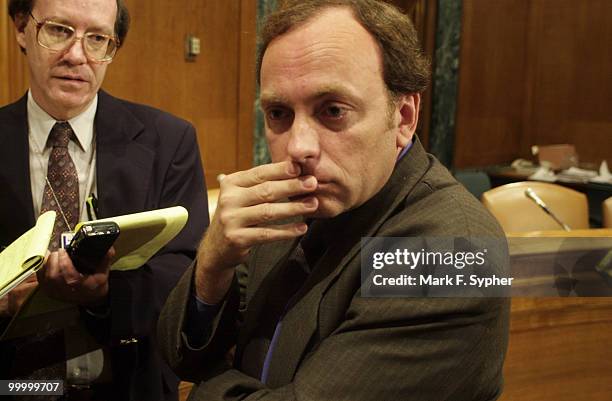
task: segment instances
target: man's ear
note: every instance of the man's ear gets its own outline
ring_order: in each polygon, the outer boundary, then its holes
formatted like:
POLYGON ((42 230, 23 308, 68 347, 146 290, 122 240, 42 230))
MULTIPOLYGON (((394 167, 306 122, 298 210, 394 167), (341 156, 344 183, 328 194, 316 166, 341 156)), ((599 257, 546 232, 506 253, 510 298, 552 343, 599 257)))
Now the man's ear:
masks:
POLYGON ((28 23, 28 16, 23 14, 18 14, 15 16, 14 23, 15 29, 16 39, 22 51, 25 52, 26 46, 26 35, 25 31, 28 23))
POLYGON ((396 101, 397 109, 399 111, 400 119, 397 132, 397 147, 402 149, 410 143, 413 137, 417 127, 420 103, 420 93, 404 94, 396 101))

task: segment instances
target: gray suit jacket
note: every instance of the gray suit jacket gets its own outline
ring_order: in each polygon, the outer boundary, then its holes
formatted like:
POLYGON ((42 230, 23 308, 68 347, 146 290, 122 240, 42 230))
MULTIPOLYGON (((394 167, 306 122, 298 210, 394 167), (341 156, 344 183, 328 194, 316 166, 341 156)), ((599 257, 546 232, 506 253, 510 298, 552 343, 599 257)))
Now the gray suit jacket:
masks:
POLYGON ((171 294, 160 317, 158 335, 163 354, 181 378, 196 382, 190 400, 241 400, 245 399, 284 400, 495 400, 501 392, 503 362, 507 344, 509 300, 496 298, 368 298, 360 296, 360 237, 471 236, 504 237, 500 227, 476 200, 459 185, 439 162, 425 152, 417 140, 407 155, 399 162, 386 186, 363 206, 332 219, 314 221, 308 229, 321 242, 315 246, 324 251, 295 295, 286 305, 287 297, 279 294, 292 285, 291 261, 294 256, 297 241, 269 244, 253 249, 249 258, 244 319, 237 327, 238 310, 237 283, 227 298, 212 325, 212 335, 202 348, 194 349, 186 342, 183 330, 187 302, 192 293, 193 268, 187 271, 171 294), (276 321, 281 304, 282 327, 270 361, 268 381, 264 384, 258 379, 276 321), (237 343, 233 367, 224 361, 225 350, 237 343))

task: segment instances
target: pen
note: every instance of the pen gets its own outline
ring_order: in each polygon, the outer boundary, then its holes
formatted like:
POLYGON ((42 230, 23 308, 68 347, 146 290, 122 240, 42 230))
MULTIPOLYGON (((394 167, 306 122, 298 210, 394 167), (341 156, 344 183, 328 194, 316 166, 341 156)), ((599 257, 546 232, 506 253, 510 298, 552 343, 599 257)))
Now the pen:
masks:
POLYGON ((96 220, 98 215, 97 199, 95 194, 91 193, 89 197, 87 198, 86 202, 86 206, 88 218, 91 221, 96 220))

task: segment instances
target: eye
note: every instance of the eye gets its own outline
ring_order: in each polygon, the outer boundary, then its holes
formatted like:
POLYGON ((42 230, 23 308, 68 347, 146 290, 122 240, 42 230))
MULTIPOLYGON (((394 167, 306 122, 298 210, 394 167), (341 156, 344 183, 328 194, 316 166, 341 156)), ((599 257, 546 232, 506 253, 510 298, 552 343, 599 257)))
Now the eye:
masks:
POLYGON ((291 125, 293 120, 293 111, 287 107, 279 106, 271 106, 264 109, 264 113, 267 127, 273 132, 277 133, 281 133, 286 131, 291 125))
POLYGON ((265 111, 266 117, 269 121, 276 121, 285 119, 291 116, 291 112, 288 110, 284 108, 278 107, 271 107, 265 111))
POLYGON ((336 104, 329 104, 322 108, 321 114, 323 118, 334 120, 339 120, 343 118, 347 113, 348 109, 340 105, 336 104))
POLYGON ((73 33, 73 32, 70 28, 66 26, 48 22, 44 25, 44 30, 49 34, 53 36, 70 37, 73 33))
POLYGON ((87 44, 91 50, 99 50, 104 49, 108 42, 109 42, 109 38, 106 35, 94 33, 90 33, 86 35, 87 43, 87 44))
POLYGON ((99 44, 103 44, 107 39, 107 37, 103 35, 97 34, 92 34, 88 36, 88 37, 91 42, 99 44))
POLYGON ((354 107, 346 103, 338 101, 325 101, 316 110, 316 118, 325 126, 329 129, 335 131, 341 131, 346 129, 354 123, 357 116, 354 107))

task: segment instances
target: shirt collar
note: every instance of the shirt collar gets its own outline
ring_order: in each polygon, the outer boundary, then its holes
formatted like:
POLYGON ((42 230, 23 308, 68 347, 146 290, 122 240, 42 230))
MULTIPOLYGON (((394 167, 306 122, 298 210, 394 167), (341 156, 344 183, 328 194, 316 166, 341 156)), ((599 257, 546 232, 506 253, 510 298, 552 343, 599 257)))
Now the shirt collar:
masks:
POLYGON ((397 161, 396 159, 396 164, 406 155, 412 146, 414 142, 415 138, 414 134, 412 138, 412 139, 402 150, 398 156, 397 161))
MULTIPOLYGON (((40 107, 33 98, 31 91, 28 91, 28 99, 27 104, 28 116, 31 138, 35 143, 37 149, 44 149, 47 143, 48 136, 53 126, 57 121, 40 107)), ((98 99, 97 93, 93 100, 87 108, 81 113, 68 121, 74 131, 79 145, 84 152, 89 152, 92 146, 94 130, 94 120, 97 109, 98 99)))

